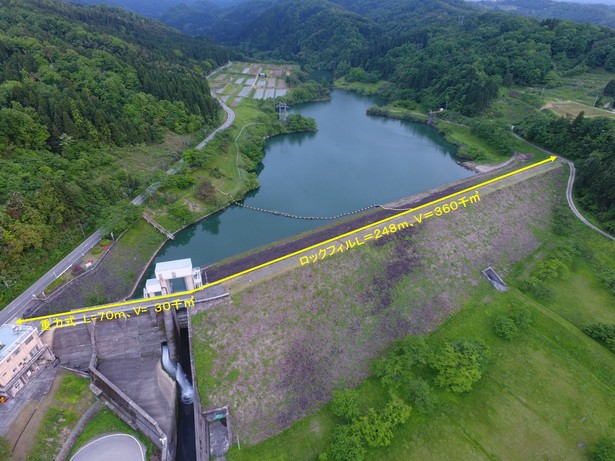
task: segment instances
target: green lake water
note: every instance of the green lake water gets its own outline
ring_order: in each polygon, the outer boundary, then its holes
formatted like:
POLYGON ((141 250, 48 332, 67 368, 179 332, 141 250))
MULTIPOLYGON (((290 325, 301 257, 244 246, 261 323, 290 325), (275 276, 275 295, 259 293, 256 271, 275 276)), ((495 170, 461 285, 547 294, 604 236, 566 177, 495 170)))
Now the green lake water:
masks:
MULTIPOLYGON (((259 177, 261 187, 244 200, 247 205, 302 215, 331 216, 376 204, 381 204, 473 175, 454 161, 455 147, 446 142, 434 129, 426 125, 368 116, 365 111, 378 101, 374 98, 335 89, 331 101, 310 103, 294 107, 291 111, 316 119, 319 129, 317 133, 284 135, 267 140, 266 154, 259 177)), ((176 239, 167 243, 156 257, 155 262, 191 257, 194 265, 205 266, 229 257, 320 226, 330 221, 306 221, 271 215, 233 206, 189 227, 177 234, 176 239)))

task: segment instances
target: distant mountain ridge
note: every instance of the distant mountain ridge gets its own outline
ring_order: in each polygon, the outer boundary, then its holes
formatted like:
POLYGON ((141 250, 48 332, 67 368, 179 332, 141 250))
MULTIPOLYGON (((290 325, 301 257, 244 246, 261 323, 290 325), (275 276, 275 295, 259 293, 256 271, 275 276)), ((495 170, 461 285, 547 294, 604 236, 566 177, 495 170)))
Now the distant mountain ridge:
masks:
POLYGON ((275 4, 279 0, 246 0, 230 6, 222 6, 209 0, 199 0, 190 5, 180 4, 170 9, 159 17, 160 21, 189 35, 198 36, 209 36, 219 41, 227 43, 238 43, 242 29, 275 4))
POLYGON ((581 4, 577 3, 548 0, 483 0, 474 4, 486 9, 490 9, 508 12, 525 16, 541 19, 553 18, 583 23, 589 23, 597 25, 610 27, 615 29, 615 4, 611 5, 592 3, 585 3, 581 4))
POLYGON ((190 0, 105 0, 72 0, 74 3, 86 5, 90 5, 105 4, 110 6, 122 8, 151 18, 157 18, 170 9, 179 4, 190 4, 194 2, 190 0))

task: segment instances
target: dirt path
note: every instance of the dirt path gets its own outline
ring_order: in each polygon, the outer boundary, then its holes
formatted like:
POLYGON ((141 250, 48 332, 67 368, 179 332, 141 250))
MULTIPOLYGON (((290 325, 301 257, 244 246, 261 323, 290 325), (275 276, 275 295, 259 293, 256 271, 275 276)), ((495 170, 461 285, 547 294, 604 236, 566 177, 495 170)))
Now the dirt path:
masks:
POLYGON ((467 168, 478 173, 486 173, 503 168, 504 168, 514 162, 519 156, 515 153, 506 161, 495 164, 478 164, 475 162, 463 162, 462 165, 467 168))

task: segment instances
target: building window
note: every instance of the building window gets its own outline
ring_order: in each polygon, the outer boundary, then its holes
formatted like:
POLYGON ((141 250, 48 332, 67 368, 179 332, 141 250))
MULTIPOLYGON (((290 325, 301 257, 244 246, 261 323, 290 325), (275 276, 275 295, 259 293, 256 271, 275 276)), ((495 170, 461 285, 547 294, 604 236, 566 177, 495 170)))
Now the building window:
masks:
POLYGON ((25 343, 26 345, 30 343, 34 338, 34 335, 30 335, 25 341, 25 343))
POLYGON ((19 354, 20 350, 19 346, 13 353, 13 356, 15 356, 19 354))

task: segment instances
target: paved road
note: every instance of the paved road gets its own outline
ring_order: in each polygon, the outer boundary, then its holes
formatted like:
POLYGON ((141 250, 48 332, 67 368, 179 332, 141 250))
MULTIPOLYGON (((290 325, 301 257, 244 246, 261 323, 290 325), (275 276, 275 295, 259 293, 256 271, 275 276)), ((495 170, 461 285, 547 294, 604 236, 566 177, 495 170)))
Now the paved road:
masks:
POLYGON ((571 210, 577 217, 580 220, 586 225, 602 235, 614 241, 615 241, 615 236, 607 233, 591 223, 579 212, 574 203, 572 195, 573 188, 576 175, 576 170, 573 162, 560 156, 537 145, 529 141, 513 132, 513 136, 550 155, 557 155, 559 159, 569 164, 570 170, 570 174, 567 186, 566 196, 568 204, 571 210))
POLYGON ((98 438, 81 448, 71 459, 71 461, 107 461, 111 460, 118 461, 145 461, 145 451, 142 445, 137 439, 130 435, 122 434, 113 434, 98 438))
MULTIPOLYGON (((48 272, 3 309, 0 312, 0 325, 6 323, 23 316, 23 314, 33 301, 34 297, 39 294, 52 282, 60 275, 81 259, 83 255, 100 242, 104 231, 100 228, 48 272)), ((220 131, 230 127, 235 118, 235 113, 222 101, 212 93, 221 105, 227 115, 225 122, 216 129, 195 148, 200 150, 220 131)), ((149 186, 144 193, 133 199, 131 203, 138 206, 144 202, 146 197, 155 191, 160 187, 160 182, 156 182, 149 186)), ((168 174, 174 174, 181 165, 182 160, 180 160, 177 165, 167 171, 168 174)))
POLYGON ((218 132, 223 130, 231 126, 235 118, 235 114, 222 100, 212 93, 212 96, 216 98, 221 105, 227 115, 226 121, 220 126, 215 130, 205 139, 195 147, 196 150, 200 150, 204 148, 206 144, 210 142, 218 132))
POLYGON ((32 301, 34 296, 42 292, 46 286, 47 286, 74 264, 80 260, 86 252, 100 242, 102 234, 100 229, 89 237, 61 261, 3 309, 0 312, 0 324, 8 323, 15 318, 20 317, 32 301))
POLYGON ((566 161, 569 165, 570 169, 570 175, 568 180, 567 191, 566 195, 569 206, 573 212, 584 224, 608 238, 615 241, 615 236, 609 234, 605 232, 596 226, 591 223, 579 212, 574 203, 572 196, 572 191, 575 178, 576 172, 573 162, 565 159, 562 160, 566 161))
MULTIPOLYGON (((160 181, 156 181, 156 182, 150 185, 143 193, 136 197, 131 201, 131 204, 138 206, 142 205, 149 196, 150 196, 160 187, 161 183, 160 181)), ((173 167, 166 171, 166 173, 172 175, 176 173, 181 167, 183 163, 183 159, 180 159, 173 167)))

